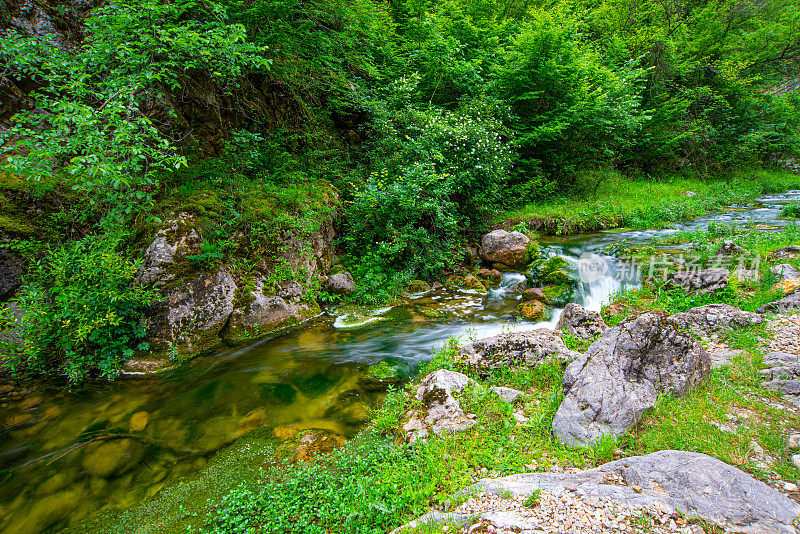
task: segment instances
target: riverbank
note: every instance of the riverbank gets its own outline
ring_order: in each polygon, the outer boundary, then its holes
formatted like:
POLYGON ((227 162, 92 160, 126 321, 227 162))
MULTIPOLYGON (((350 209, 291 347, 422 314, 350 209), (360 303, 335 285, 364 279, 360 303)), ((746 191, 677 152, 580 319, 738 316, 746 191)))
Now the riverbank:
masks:
MULTIPOLYGON (((551 427, 564 398, 564 364, 556 360, 534 365, 501 365, 479 368, 465 360, 458 340, 452 341, 419 371, 424 378, 442 370, 462 373, 469 382, 452 394, 465 424, 442 435, 431 432, 408 443, 411 434, 423 427, 410 424, 409 414, 430 410, 430 399, 418 393, 418 382, 390 395, 373 417, 370 429, 339 450, 312 463, 279 465, 264 473, 265 482, 228 494, 203 531, 217 533, 240 531, 245 524, 260 532, 386 532, 431 509, 442 511, 466 511, 475 518, 492 507, 479 494, 457 493, 483 479, 522 473, 571 473, 619 459, 665 450, 700 452, 740 469, 796 502, 800 499, 796 484, 800 475, 794 457, 800 436, 800 411, 792 399, 762 383, 772 377, 769 357, 778 348, 800 360, 796 345, 787 344, 796 329, 797 315, 776 316, 741 313, 743 317, 757 317, 760 323, 726 331, 723 320, 709 332, 694 331, 692 340, 708 352, 714 366, 700 382, 682 395, 662 395, 635 426, 616 438, 606 437, 584 447, 568 447, 553 439, 551 427), (512 388, 501 395, 494 388, 512 388)), ((716 302, 754 309, 766 301, 781 297, 774 288, 768 264, 783 262, 800 268, 800 256, 781 256, 762 264, 759 281, 732 281, 721 292, 685 297, 685 290, 663 290, 651 285, 619 296, 602 311, 605 322, 618 325, 649 311, 676 314, 716 302)), ((692 235, 697 252, 728 241, 767 254, 797 240, 797 230, 791 227, 779 232, 728 229, 724 235, 698 232, 692 235)), ((642 508, 629 516, 627 532, 666 531, 717 532, 719 527, 704 518, 673 513, 665 518, 642 508)), ((466 528, 449 523, 446 515, 436 525, 411 528, 408 533, 466 532, 466 528)), ((537 507, 536 500, 515 499, 501 494, 502 510, 537 507)), ((598 336, 580 342, 570 334, 559 334, 567 350, 584 351, 598 336)), ((503 353, 495 353, 492 361, 502 361, 503 353)))
POLYGON ((788 171, 768 170, 736 171, 724 179, 708 179, 680 177, 660 177, 656 180, 628 178, 616 171, 600 171, 593 175, 586 175, 576 193, 566 197, 557 197, 498 214, 494 221, 494 228, 531 230, 542 234, 575 234, 625 227, 636 228, 655 228, 675 222, 686 221, 729 205, 746 203, 766 194, 800 188, 800 175, 788 171))

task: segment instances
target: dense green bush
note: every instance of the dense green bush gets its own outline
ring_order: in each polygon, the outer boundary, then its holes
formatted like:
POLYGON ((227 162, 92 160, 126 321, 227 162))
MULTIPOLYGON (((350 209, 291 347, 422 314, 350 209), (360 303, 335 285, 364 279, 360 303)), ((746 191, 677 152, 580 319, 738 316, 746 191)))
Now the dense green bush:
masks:
POLYGON ((13 320, 10 335, 0 337, 0 351, 11 359, 7 363, 12 372, 24 374, 65 375, 71 383, 78 383, 96 374, 112 379, 136 349, 147 349, 147 344, 141 341, 145 334, 144 307, 155 299, 155 293, 151 290, 137 286, 134 281, 137 265, 121 256, 118 250, 119 238, 117 232, 95 237, 88 237, 74 243, 54 247, 41 261, 30 280, 21 288, 16 303, 23 316, 17 325, 13 320))
POLYGON ((486 106, 452 112, 435 107, 417 107, 407 106, 394 113, 385 112, 376 128, 382 133, 373 148, 376 168, 355 191, 345 213, 347 228, 345 243, 350 254, 361 259, 355 268, 365 282, 363 290, 385 294, 414 278, 435 276, 462 259, 460 249, 470 228, 476 227, 499 200, 509 161, 509 155, 501 135, 501 124, 491 116, 493 110, 486 106))

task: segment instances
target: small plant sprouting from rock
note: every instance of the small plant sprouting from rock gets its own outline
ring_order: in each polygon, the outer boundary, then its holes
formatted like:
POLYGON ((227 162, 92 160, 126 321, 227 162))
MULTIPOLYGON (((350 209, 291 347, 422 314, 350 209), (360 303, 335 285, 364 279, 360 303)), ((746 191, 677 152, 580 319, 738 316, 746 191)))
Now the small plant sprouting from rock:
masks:
POLYGON ((527 497, 524 503, 523 503, 525 507, 530 508, 534 508, 538 506, 540 502, 541 496, 541 489, 536 490, 527 497))

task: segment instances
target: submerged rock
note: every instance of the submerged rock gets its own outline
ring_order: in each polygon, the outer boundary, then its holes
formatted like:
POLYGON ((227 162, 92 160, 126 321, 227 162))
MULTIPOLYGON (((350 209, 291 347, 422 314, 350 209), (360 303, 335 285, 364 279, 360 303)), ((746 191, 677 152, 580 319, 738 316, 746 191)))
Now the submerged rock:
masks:
POLYGON ((93 476, 103 478, 118 476, 133 468, 144 457, 144 447, 139 441, 128 438, 120 438, 92 442, 85 447, 82 463, 83 469, 93 476))
POLYGON ((563 381, 566 396, 555 416, 552 427, 553 435, 569 446, 588 446, 605 435, 619 436, 637 424, 646 410, 654 406, 659 394, 682 395, 697 384, 710 371, 710 358, 704 348, 689 335, 676 329, 663 315, 650 313, 628 321, 606 331, 585 353, 566 368, 563 381))
POLYGON ((496 268, 503 270, 523 269, 530 261, 529 245, 530 240, 526 235, 520 232, 508 232, 504 230, 495 230, 484 235, 481 240, 480 257, 491 264, 496 268))
POLYGON ((478 340, 460 349, 457 354, 457 358, 463 363, 480 371, 503 368, 525 366, 536 366, 549 361, 566 362, 571 362, 581 356, 578 352, 568 349, 559 335, 548 329, 539 328, 532 331, 504 334, 478 340))
POLYGON ((608 328, 604 320, 598 312, 585 310, 581 305, 574 303, 570 303, 564 308, 556 328, 562 330, 566 333, 578 339, 590 339, 605 332, 608 328))
POLYGON ((749 327, 760 324, 764 321, 763 317, 757 313, 747 312, 728 304, 712 304, 693 308, 685 312, 679 313, 669 317, 668 321, 673 324, 676 328, 690 330, 705 337, 717 332, 749 327))
MULTIPOLYGON (((620 459, 594 469, 572 473, 525 473, 494 479, 486 479, 460 492, 467 495, 482 492, 526 498, 539 490, 559 494, 569 491, 584 499, 607 499, 619 505, 638 509, 649 507, 663 511, 666 516, 678 512, 685 517, 696 517, 733 532, 756 533, 795 534, 793 523, 800 513, 800 505, 784 495, 739 469, 704 454, 673 450, 665 450, 646 455, 620 459)), ((471 516, 432 512, 394 531, 399 533, 419 525, 435 523, 455 523, 466 525, 475 519, 471 516)), ((505 514, 504 528, 510 531, 525 531, 525 523, 512 514, 505 514)))
POLYGON ((399 386, 403 381, 403 377, 397 368, 386 361, 382 361, 377 364, 370 366, 364 374, 359 378, 359 384, 366 389, 372 391, 385 391, 392 387, 399 386))

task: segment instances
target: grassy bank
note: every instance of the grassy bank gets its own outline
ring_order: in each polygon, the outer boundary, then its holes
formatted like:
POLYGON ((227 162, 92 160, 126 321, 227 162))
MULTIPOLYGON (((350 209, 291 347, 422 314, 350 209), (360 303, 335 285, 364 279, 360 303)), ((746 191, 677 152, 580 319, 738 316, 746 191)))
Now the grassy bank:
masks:
MULTIPOLYGON (((453 497, 453 493, 481 479, 523 472, 593 467, 620 457, 644 454, 665 449, 678 449, 705 453, 745 470, 766 481, 796 481, 800 474, 791 462, 787 436, 800 427, 800 421, 792 411, 783 409, 781 395, 761 389, 760 367, 763 356, 758 338, 769 335, 763 326, 723 335, 721 341, 742 352, 727 366, 713 370, 702 383, 683 398, 662 397, 637 427, 617 440, 605 438, 593 447, 570 449, 552 440, 550 433, 551 421, 562 399, 562 366, 555 362, 536 367, 503 368, 484 378, 461 366, 455 358, 460 340, 452 340, 420 371, 421 375, 443 368, 465 373, 478 383, 468 388, 460 400, 463 410, 477 415, 477 424, 464 432, 434 437, 408 445, 401 440, 404 414, 415 406, 413 383, 400 391, 390 393, 381 408, 375 412, 369 429, 339 450, 308 463, 275 465, 265 472, 262 483, 242 487, 227 495, 202 531, 217 534, 236 532, 283 533, 384 533, 433 508, 452 509, 466 497, 453 497), (507 386, 522 390, 525 394, 513 405, 501 400, 487 388, 491 385, 507 386), (513 415, 514 410, 523 412, 528 421, 519 424, 513 415)), ((644 310, 660 310, 673 313, 711 302, 731 302, 748 309, 778 296, 770 291, 771 280, 766 275, 761 282, 734 285, 712 297, 690 298, 655 286, 621 295, 603 313, 611 324, 644 310)), ((777 234, 714 228, 711 232, 678 235, 673 239, 696 242, 699 255, 726 237, 763 254, 799 240, 798 229, 790 228, 777 234)), ((564 339, 573 348, 584 351, 587 345, 564 339)), ((425 527, 425 533, 444 532, 441 527, 425 527)), ((762 274, 767 275, 767 264, 761 265, 762 274)))
POLYGON ((708 179, 677 177, 661 177, 657 179, 630 179, 615 171, 599 171, 584 177, 581 186, 568 196, 558 197, 502 213, 495 220, 496 224, 508 229, 519 227, 547 234, 564 234, 586 232, 622 227, 648 228, 692 219, 710 211, 733 204, 750 201, 762 195, 800 188, 800 175, 785 171, 765 170, 740 171, 724 179, 708 179))

